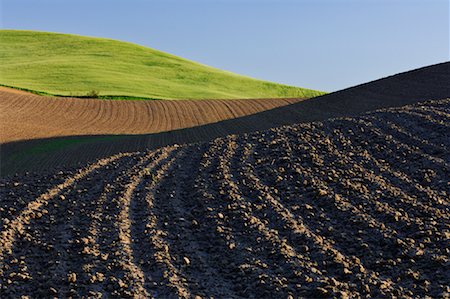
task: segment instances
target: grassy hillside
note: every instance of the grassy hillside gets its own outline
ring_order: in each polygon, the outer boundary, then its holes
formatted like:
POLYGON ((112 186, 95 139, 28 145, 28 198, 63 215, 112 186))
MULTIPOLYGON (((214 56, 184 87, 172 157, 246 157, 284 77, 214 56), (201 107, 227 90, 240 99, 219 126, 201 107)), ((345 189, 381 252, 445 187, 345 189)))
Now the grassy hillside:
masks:
POLYGON ((134 44, 114 40, 44 32, 8 30, 0 30, 0 41, 2 45, 0 52, 0 84, 47 94, 71 96, 83 96, 94 90, 99 92, 100 96, 124 96, 135 98, 174 99, 235 98, 311 97, 322 93, 316 91, 272 83, 253 79, 203 65, 162 52, 134 44))

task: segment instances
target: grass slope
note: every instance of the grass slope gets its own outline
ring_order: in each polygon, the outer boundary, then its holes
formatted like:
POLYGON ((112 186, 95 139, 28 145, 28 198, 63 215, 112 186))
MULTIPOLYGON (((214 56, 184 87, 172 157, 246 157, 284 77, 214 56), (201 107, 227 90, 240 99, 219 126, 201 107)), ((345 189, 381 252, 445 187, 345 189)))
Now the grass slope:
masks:
POLYGON ((67 96, 84 96, 93 90, 99 91, 101 97, 109 97, 165 99, 248 98, 307 97, 320 96, 321 92, 262 81, 238 75, 200 64, 162 52, 134 44, 109 39, 86 37, 73 35, 31 31, 0 30, 0 42, 2 46, 0 50, 0 84, 44 94, 67 96))

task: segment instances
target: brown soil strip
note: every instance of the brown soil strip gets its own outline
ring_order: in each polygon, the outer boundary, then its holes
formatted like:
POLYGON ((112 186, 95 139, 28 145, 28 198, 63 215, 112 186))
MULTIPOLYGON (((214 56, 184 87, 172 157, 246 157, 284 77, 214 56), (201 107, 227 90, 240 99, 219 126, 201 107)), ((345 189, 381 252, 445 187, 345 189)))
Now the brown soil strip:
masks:
POLYGON ((0 88, 0 126, 2 130, 0 137, 0 143, 60 136, 114 134, 147 134, 197 126, 252 114, 301 101, 299 99, 259 99, 237 100, 202 100, 156 101, 84 99, 68 98, 56 98, 39 96, 6 88, 0 88))

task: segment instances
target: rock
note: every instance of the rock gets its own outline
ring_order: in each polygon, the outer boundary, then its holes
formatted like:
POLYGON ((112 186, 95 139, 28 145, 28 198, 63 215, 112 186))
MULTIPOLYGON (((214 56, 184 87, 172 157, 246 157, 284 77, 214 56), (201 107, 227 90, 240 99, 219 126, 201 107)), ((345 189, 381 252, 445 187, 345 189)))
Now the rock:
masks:
POLYGON ((117 283, 120 288, 126 288, 127 286, 125 282, 121 279, 118 279, 117 283))
POLYGON ((76 283, 77 279, 77 277, 76 273, 69 273, 68 276, 68 282, 71 283, 76 283))
POLYGON ((190 262, 189 258, 185 257, 183 257, 183 260, 186 265, 190 265, 191 262, 190 262))
POLYGON ((311 206, 312 205, 306 204, 304 205, 307 210, 313 210, 313 207, 311 206))
POLYGON ((50 287, 49 291, 51 291, 49 292, 55 295, 59 294, 57 293, 59 292, 55 289, 56 288, 50 287))
POLYGON ((322 196, 320 197, 325 196, 329 193, 327 191, 323 189, 319 189, 318 194, 318 196, 322 196))

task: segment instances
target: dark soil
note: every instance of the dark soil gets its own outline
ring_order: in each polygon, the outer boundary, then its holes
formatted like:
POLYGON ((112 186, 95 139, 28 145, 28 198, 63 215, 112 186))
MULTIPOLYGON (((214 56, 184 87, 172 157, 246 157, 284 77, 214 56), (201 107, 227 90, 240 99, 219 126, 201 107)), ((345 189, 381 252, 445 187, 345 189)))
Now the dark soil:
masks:
POLYGON ((294 125, 243 135, 232 135, 205 143, 168 147, 153 151, 118 154, 82 168, 36 174, 30 173, 1 180, 0 297, 80 297, 229 298, 354 298, 361 297, 384 298, 448 298, 450 294, 449 242, 450 232, 450 99, 373 112, 357 117, 294 125))

